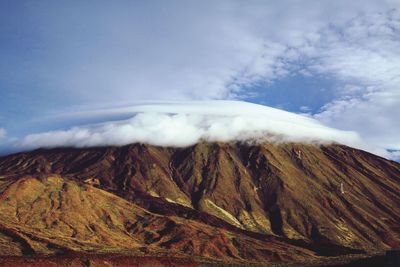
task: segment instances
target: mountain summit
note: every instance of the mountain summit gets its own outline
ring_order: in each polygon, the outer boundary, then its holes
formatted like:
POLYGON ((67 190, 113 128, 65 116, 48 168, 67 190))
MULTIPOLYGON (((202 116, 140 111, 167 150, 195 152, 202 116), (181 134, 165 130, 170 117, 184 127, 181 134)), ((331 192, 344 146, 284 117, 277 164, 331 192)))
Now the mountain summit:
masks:
POLYGON ((310 262, 347 255, 375 253, 400 246, 400 164, 344 145, 323 145, 292 143, 265 143, 261 144, 235 143, 209 143, 203 142, 189 147, 177 148, 137 144, 118 147, 44 149, 0 157, 0 250, 3 255, 18 255, 72 253, 93 253, 100 254, 117 253, 136 255, 180 257, 250 263, 256 261, 310 262))

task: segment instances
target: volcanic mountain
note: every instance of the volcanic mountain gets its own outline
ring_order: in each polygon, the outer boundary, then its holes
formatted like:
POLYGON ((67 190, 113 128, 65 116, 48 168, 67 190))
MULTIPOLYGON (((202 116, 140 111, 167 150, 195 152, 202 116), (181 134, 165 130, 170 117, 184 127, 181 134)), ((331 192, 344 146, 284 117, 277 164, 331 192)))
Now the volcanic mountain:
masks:
POLYGON ((0 157, 0 252, 3 256, 81 253, 101 255, 116 255, 166 257, 185 265, 217 261, 246 263, 275 261, 313 263, 348 255, 376 253, 400 247, 400 164, 354 148, 337 144, 268 143, 254 144, 237 142, 223 143, 201 142, 193 146, 177 148, 137 144, 115 147, 42 149, 0 157))

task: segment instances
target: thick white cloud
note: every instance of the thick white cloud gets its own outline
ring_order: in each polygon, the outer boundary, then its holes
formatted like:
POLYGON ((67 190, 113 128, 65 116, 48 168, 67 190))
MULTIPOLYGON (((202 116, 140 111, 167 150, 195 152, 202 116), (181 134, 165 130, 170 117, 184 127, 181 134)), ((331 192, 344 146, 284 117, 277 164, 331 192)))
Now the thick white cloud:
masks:
POLYGON ((132 114, 131 118, 127 120, 103 123, 95 125, 76 127, 61 131, 53 131, 29 135, 16 143, 18 149, 32 149, 40 147, 58 147, 62 146, 83 147, 113 145, 123 145, 137 142, 163 146, 188 146, 201 141, 238 141, 305 142, 337 142, 359 147, 363 144, 356 133, 348 131, 341 131, 327 127, 311 118, 264 106, 236 101, 217 101, 195 102, 176 102, 139 104, 131 107, 119 110, 93 111, 91 115, 100 115, 108 112, 115 113, 132 114))

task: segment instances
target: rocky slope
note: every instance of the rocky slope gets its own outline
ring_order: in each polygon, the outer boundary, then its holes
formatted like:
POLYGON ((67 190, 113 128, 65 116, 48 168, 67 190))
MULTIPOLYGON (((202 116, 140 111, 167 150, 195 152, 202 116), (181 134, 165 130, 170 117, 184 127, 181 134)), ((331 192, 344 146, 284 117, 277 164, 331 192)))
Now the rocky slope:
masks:
POLYGON ((212 258, 265 261, 296 261, 363 251, 374 251, 400 247, 400 164, 379 157, 363 151, 340 145, 311 145, 292 143, 282 144, 200 143, 188 148, 167 148, 138 144, 128 146, 80 149, 62 148, 21 153, 0 158, 1 193, 0 210, 0 253, 5 254, 54 253, 61 251, 119 252, 128 251, 147 255, 173 252, 179 255, 193 255, 212 258))
POLYGON ((25 177, 14 181, 3 181, 0 206, 1 221, 0 228, 0 251, 6 255, 46 254, 76 252, 116 253, 133 252, 143 254, 156 255, 166 253, 170 256, 182 257, 185 253, 191 255, 222 259, 226 258, 262 260, 284 259, 289 260, 299 260, 303 257, 314 255, 310 250, 285 243, 281 240, 272 238, 260 239, 248 237, 217 227, 212 227, 206 224, 173 216, 161 216, 147 211, 121 198, 90 185, 80 185, 76 181, 65 180, 58 176, 48 176, 44 178, 25 177), (286 250, 284 254, 282 247, 286 250))

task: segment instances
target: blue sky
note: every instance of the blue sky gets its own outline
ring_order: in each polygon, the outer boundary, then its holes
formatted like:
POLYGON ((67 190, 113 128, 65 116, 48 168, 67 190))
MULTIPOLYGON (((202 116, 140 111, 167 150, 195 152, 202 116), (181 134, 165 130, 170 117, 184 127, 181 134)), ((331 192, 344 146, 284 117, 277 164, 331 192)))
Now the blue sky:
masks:
POLYGON ((367 142, 392 152, 400 149, 400 122, 398 116, 400 110, 400 1, 312 1, 179 1, 9 1, 0 1, 0 143, 5 147, 16 140, 33 133, 66 128, 89 122, 82 119, 54 121, 54 117, 79 111, 124 106, 143 100, 185 100, 236 99, 275 107, 298 113, 306 113, 330 127, 357 132, 367 142))
POLYGON ((328 77, 309 77, 301 75, 296 75, 292 76, 286 77, 272 83, 262 83, 254 85, 246 89, 247 95, 242 98, 247 101, 274 107, 297 113, 304 113, 313 114, 318 113, 324 104, 334 100, 337 96, 334 89, 336 85, 335 80, 328 77), (306 91, 301 89, 299 88, 306 88, 306 91))

